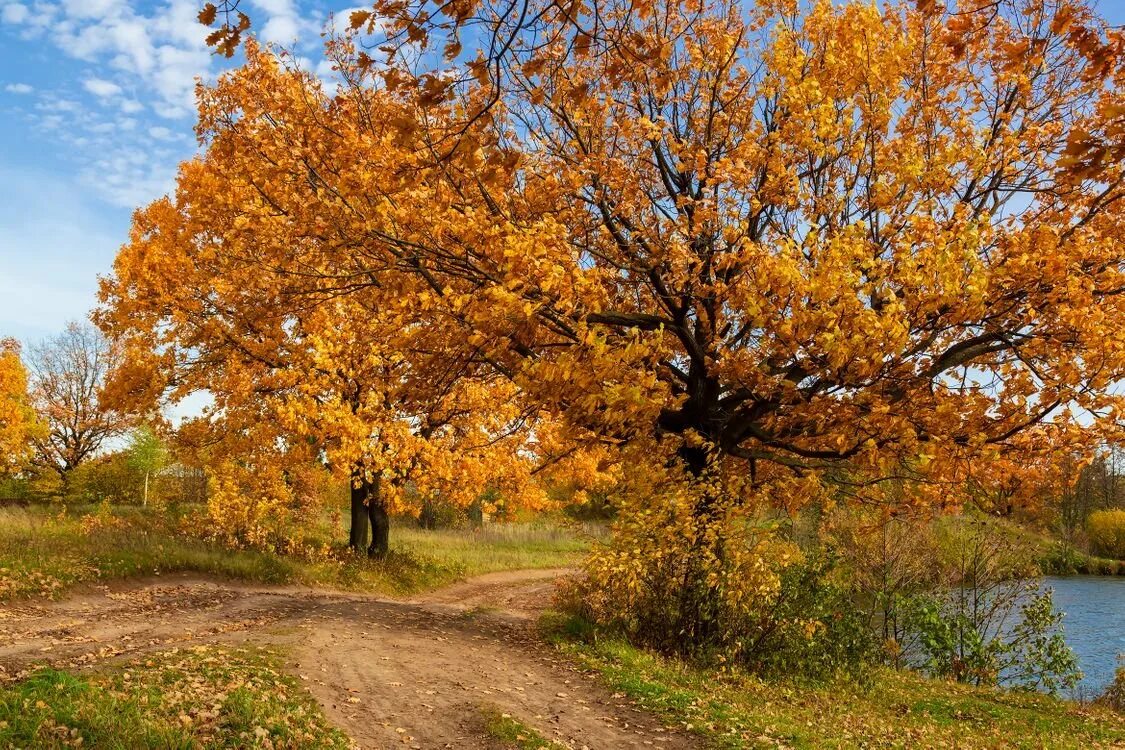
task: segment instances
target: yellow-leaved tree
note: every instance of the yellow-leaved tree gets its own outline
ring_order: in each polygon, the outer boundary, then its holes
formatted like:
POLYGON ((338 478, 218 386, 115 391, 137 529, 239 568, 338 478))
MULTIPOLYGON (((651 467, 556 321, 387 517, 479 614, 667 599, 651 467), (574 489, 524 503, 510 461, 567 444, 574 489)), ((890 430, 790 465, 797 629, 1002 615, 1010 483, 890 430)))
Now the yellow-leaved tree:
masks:
MULTIPOLYGON (((99 324, 124 347, 125 355, 107 390, 109 400, 125 411, 142 412, 204 392, 211 402, 179 427, 180 442, 194 458, 212 469, 213 481, 208 507, 213 530, 231 541, 281 546, 279 516, 294 517, 315 509, 315 498, 297 478, 304 467, 319 462, 351 484, 350 546, 378 557, 389 551, 389 514, 419 510, 430 497, 466 507, 488 490, 502 494, 513 507, 546 503, 545 481, 564 472, 571 480, 598 475, 597 451, 576 451, 558 422, 541 413, 505 374, 496 370, 481 346, 462 340, 462 330, 445 320, 426 284, 401 275, 377 284, 382 270, 359 263, 333 269, 322 265, 337 243, 330 216, 316 217, 316 204, 301 205, 300 190, 287 197, 300 216, 277 204, 265 225, 245 209, 270 203, 256 183, 288 180, 280 169, 298 167, 284 140, 277 142, 280 171, 231 180, 216 142, 214 156, 182 166, 176 202, 161 199, 136 215, 131 240, 118 255, 113 277, 103 281, 102 294, 109 306, 98 313, 99 324)), ((309 111, 309 78, 297 74, 274 91, 276 111, 309 111)), ((252 117, 237 127, 269 133, 268 120, 252 117)), ((242 96, 242 86, 227 85, 204 96, 242 96)), ((254 53, 267 70, 277 64, 269 55, 254 53)), ((318 91, 318 107, 330 104, 318 91)), ((228 107, 254 106, 249 100, 228 107)))
MULTIPOLYGON (((105 290, 104 324, 155 368, 216 372, 222 408, 233 414, 233 397, 266 405, 277 391, 300 394, 299 423, 362 414, 353 433, 371 450, 349 456, 360 467, 380 460, 385 415, 413 437, 441 402, 498 405, 508 426, 533 413, 557 428, 561 443, 627 445, 631 461, 653 478, 651 533, 680 533, 683 592, 669 621, 685 641, 704 639, 749 599, 742 590, 724 593, 723 548, 749 504, 799 505, 832 492, 855 497, 887 477, 912 484, 906 501, 943 506, 964 482, 1003 485, 1021 466, 1012 456, 1044 457, 1058 445, 1121 438, 1121 394, 1113 388, 1125 373, 1122 231, 1125 168, 1114 156, 1122 115, 1122 37, 1080 0, 974 0, 902 2, 612 0, 594 5, 543 0, 383 0, 351 16, 352 32, 327 44, 341 83, 336 89, 250 42, 245 66, 200 91, 201 157, 182 166, 177 194, 144 210, 105 290), (353 407, 343 386, 352 377, 380 385, 353 407)), ((627 545, 599 570, 607 585, 653 568, 622 559, 645 545, 627 545)), ((755 591, 774 586, 755 571, 755 591)))
POLYGON ((39 421, 30 402, 27 371, 20 358, 20 345, 13 339, 0 339, 0 478, 14 473, 26 466, 34 451, 34 440, 42 431, 39 421))

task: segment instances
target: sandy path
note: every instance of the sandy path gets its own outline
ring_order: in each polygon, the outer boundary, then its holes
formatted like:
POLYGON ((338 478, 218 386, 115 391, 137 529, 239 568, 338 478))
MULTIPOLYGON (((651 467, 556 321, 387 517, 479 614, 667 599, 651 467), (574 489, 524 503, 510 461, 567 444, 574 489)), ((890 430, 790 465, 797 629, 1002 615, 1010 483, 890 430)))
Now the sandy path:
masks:
POLYGON ((507 713, 570 749, 689 748, 696 744, 685 736, 664 730, 658 722, 619 696, 614 696, 538 640, 533 631, 534 616, 548 603, 555 580, 567 570, 506 572, 483 576, 406 601, 296 588, 266 588, 172 576, 87 589, 61 602, 21 602, 0 607, 0 679, 11 679, 37 665, 81 666, 136 651, 205 642, 275 644, 287 646, 292 671, 303 680, 330 718, 364 748, 497 748, 484 732, 481 711, 487 707, 507 713))

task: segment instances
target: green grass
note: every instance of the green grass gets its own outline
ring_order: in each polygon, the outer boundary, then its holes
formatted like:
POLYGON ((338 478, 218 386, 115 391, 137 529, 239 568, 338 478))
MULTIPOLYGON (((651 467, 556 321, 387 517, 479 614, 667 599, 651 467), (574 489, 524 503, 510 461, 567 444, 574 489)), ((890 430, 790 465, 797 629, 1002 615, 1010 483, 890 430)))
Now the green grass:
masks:
POLYGON ((112 670, 80 675, 44 668, 22 681, 0 688, 0 747, 49 748, 89 747, 109 750, 215 748, 349 748, 349 738, 329 725, 312 699, 294 679, 283 672, 277 655, 261 649, 198 647, 186 650, 175 650, 116 666, 112 670))
POLYGON ((570 565, 580 560, 589 549, 591 537, 601 533, 597 526, 575 525, 564 527, 549 521, 495 524, 474 530, 428 530, 406 527, 393 531, 392 549, 433 561, 445 568, 460 567, 467 576, 503 570, 546 568, 570 565))
POLYGON ((491 707, 485 707, 481 711, 485 724, 485 731, 488 736, 500 742, 504 747, 516 750, 540 750, 558 748, 562 746, 546 739, 534 729, 508 714, 491 707))
MULTIPOLYGON (((1044 575, 1101 575, 1106 576, 1125 575, 1125 562, 1096 556, 1066 544, 1059 538, 1029 525, 1012 520, 975 513, 973 517, 974 522, 986 525, 990 533, 1005 538, 1023 550, 1029 560, 1033 561, 1044 575)), ((944 523, 958 522, 965 517, 951 516, 943 519, 944 523)))
POLYGON ((556 615, 544 618, 544 626, 562 650, 588 668, 597 671, 612 690, 625 694, 663 718, 667 724, 698 733, 714 748, 868 748, 1098 748, 1125 747, 1125 717, 1104 708, 1085 706, 1042 695, 979 688, 929 679, 911 673, 882 669, 875 672, 869 685, 847 681, 818 686, 764 680, 736 671, 709 670, 658 657, 613 638, 599 638, 565 618, 556 615))
POLYGON ((496 524, 480 529, 425 531, 405 525, 392 529, 392 551, 386 559, 377 561, 350 554, 337 546, 324 555, 306 557, 251 550, 234 550, 183 534, 167 516, 133 507, 80 507, 63 512, 57 507, 0 508, 0 601, 31 596, 57 596, 76 583, 176 572, 190 572, 269 584, 299 584, 364 591, 407 594, 439 586, 470 575, 508 569, 563 566, 576 563, 588 548, 590 533, 580 527, 563 527, 550 522, 496 524))

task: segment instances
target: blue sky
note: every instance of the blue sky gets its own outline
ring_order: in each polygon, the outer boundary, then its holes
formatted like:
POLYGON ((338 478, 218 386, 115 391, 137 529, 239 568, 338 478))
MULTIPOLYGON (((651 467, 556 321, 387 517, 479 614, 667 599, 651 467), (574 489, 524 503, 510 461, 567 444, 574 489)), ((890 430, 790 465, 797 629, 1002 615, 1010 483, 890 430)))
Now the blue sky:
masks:
MULTIPOLYGON (((201 0, 129 1, 125 0, 0 0, 0 221, 0 336, 15 336, 29 343, 59 331, 68 320, 84 317, 93 305, 98 275, 109 271, 115 252, 127 235, 131 211, 171 189, 177 163, 195 153, 192 93, 196 76, 211 79, 227 62, 209 53, 202 42, 207 31, 194 20, 201 0)), ((321 32, 331 10, 341 19, 361 1, 334 3, 330 0, 247 0, 259 37, 288 46, 316 70, 321 32)), ((1125 23, 1125 0, 1100 0, 1101 11, 1114 23, 1125 23)))
MULTIPOLYGON (((202 0, 143 2, 119 0, 0 0, 0 209, 0 336, 15 336, 29 343, 59 331, 68 320, 84 317, 95 303, 96 275, 108 272, 117 249, 127 236, 131 212, 172 188, 177 163, 195 153, 193 88, 197 75, 211 80, 228 62, 211 54, 202 42, 208 31, 194 20, 202 0)), ((315 70, 321 43, 320 33, 332 9, 343 19, 358 2, 333 4, 292 0, 246 0, 260 38, 280 43, 307 58, 304 64, 315 70)))

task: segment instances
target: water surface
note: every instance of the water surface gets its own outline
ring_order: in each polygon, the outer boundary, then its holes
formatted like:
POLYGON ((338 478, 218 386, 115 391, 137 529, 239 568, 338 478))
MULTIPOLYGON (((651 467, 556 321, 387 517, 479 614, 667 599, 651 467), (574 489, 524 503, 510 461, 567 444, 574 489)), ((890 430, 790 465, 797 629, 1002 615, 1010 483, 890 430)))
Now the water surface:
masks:
POLYGON ((1084 677, 1079 689, 1080 693, 1088 696, 1102 692, 1113 679, 1117 653, 1125 653, 1125 576, 1070 576, 1066 577, 1047 577, 1044 582, 1054 590, 1054 603, 1057 609, 1065 613, 1063 624, 1066 640, 1078 657, 1084 677))

